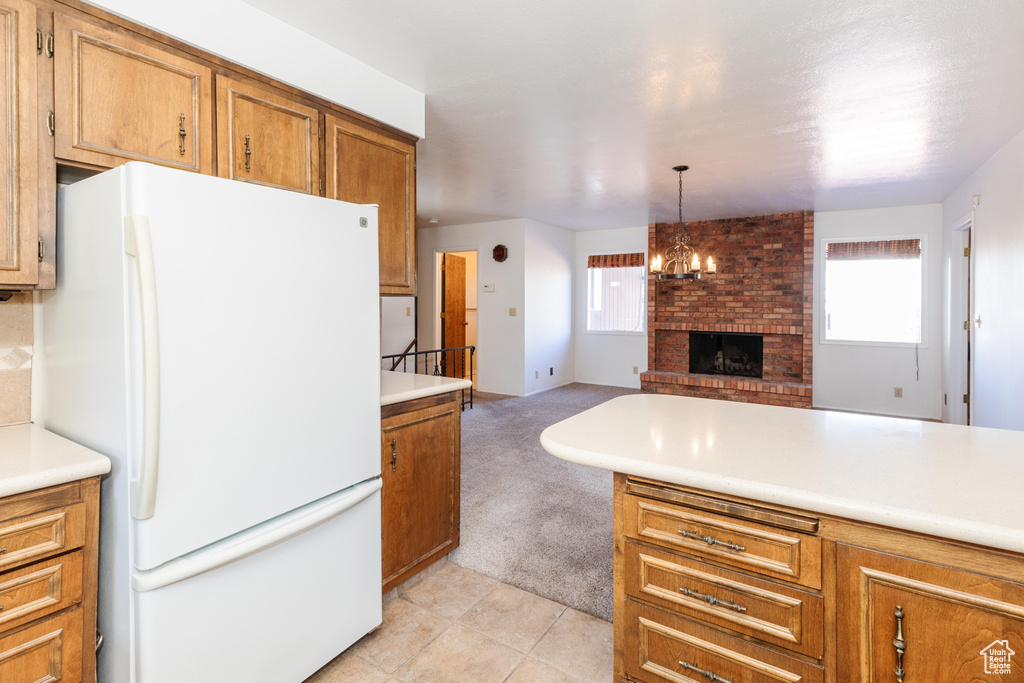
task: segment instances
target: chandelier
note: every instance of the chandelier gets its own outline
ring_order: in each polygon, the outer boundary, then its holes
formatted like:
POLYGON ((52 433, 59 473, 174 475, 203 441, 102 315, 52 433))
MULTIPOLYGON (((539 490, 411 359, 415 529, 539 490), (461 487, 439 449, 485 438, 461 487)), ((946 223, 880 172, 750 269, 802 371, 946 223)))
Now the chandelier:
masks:
POLYGON ((653 257, 650 264, 651 273, 656 274, 659 281, 672 279, 689 280, 702 279, 702 275, 709 275, 717 273, 717 266, 712 257, 708 255, 706 267, 702 269, 698 253, 690 246, 690 238, 685 230, 682 215, 682 173, 690 168, 684 164, 672 168, 679 175, 678 232, 674 238, 674 244, 666 253, 664 263, 662 256, 658 254, 653 257))

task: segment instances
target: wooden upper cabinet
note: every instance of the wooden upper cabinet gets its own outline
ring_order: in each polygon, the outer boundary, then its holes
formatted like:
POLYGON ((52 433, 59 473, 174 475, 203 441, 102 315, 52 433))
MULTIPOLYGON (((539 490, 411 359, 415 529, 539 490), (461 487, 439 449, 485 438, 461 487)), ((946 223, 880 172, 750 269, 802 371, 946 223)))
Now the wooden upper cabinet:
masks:
POLYGON ((245 83, 217 76, 218 174, 222 177, 319 195, 319 112, 315 109, 245 83))
POLYGON ((58 13, 55 17, 55 154, 57 158, 102 167, 112 167, 135 159, 212 175, 212 73, 207 67, 123 34, 113 32, 58 13))
POLYGON ((326 116, 326 197, 361 204, 377 204, 379 208, 379 239, 380 293, 416 294, 415 263, 415 148, 413 144, 393 139, 333 116, 326 116))
POLYGON ((838 543, 837 548, 839 598, 838 611, 839 654, 838 680, 851 682, 894 681, 944 683, 1021 680, 1024 655, 1024 585, 838 543), (1012 661, 1008 651, 1015 652, 1018 658, 1012 661))
POLYGON ((34 285, 38 280, 38 148, 36 64, 36 6, 22 0, 0 0, 0 160, 0 181, 4 190, 0 193, 0 285, 34 285))

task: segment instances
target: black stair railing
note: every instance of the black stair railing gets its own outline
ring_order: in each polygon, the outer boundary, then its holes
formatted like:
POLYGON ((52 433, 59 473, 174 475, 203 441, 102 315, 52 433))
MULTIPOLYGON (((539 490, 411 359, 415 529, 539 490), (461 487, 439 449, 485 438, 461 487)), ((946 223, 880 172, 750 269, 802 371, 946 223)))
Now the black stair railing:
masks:
MULTIPOLYGON (((384 367, 390 366, 391 371, 410 372, 408 359, 412 358, 412 373, 473 379, 474 375, 475 346, 468 346, 411 352, 412 344, 401 354, 391 354, 382 356, 384 367)), ((462 390, 461 410, 472 409, 474 389, 472 385, 468 389, 468 402, 466 389, 462 390)))

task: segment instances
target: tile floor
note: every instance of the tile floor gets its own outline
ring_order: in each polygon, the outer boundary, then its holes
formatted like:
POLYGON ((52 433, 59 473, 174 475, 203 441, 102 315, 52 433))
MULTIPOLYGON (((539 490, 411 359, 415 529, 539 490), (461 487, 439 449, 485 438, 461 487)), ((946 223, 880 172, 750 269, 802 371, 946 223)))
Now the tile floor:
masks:
POLYGON ((613 681, 612 624, 524 591, 443 560, 385 596, 383 625, 348 649, 305 682, 312 683, 602 683, 613 681))

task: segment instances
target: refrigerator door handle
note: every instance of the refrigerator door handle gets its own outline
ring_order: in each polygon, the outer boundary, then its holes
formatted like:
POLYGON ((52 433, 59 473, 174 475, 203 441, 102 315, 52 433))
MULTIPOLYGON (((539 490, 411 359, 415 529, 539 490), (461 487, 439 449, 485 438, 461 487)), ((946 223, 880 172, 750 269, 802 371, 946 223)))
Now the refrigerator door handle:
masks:
POLYGON ((290 513, 197 550, 152 569, 134 571, 131 578, 132 588, 138 592, 152 591, 191 578, 253 555, 272 546, 294 537, 351 509, 381 489, 383 480, 377 477, 310 504, 290 513))
POLYGON ((137 477, 131 481, 131 498, 132 516, 137 519, 148 519, 154 516, 157 486, 159 455, 160 407, 160 361, 155 269, 148 217, 143 215, 130 215, 125 217, 124 236, 125 252, 135 258, 138 285, 142 335, 143 372, 142 449, 141 465, 137 477))

